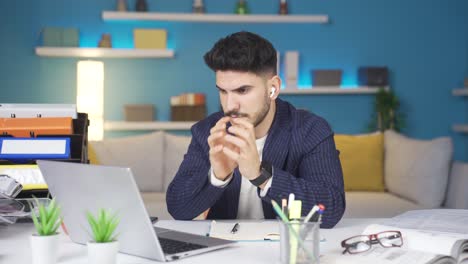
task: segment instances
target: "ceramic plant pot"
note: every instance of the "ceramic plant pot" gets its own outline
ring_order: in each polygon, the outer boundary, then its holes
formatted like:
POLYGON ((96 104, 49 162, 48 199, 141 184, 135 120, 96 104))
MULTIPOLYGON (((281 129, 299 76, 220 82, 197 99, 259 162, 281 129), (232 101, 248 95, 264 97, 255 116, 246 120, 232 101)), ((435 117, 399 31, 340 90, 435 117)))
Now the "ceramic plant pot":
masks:
POLYGON ((117 255, 119 248, 119 241, 112 241, 114 242, 103 243, 89 242, 87 243, 88 253, 88 260, 90 264, 115 264, 117 255))
POLYGON ((32 260, 32 264, 55 264, 57 261, 59 240, 58 239, 58 234, 47 236, 40 236, 35 234, 31 236, 30 242, 31 240, 32 260))

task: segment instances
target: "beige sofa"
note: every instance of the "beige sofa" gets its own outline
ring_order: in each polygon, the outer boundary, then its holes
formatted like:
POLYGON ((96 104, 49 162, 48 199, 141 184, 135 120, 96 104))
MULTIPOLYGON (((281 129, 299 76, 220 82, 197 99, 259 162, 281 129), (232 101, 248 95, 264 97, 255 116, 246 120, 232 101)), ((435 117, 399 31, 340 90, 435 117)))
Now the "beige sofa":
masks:
MULTIPOLYGON (((468 185, 468 163, 452 162, 451 157, 452 147, 450 139, 444 138, 431 141, 421 141, 407 138, 392 132, 385 132, 385 180, 388 190, 384 192, 374 192, 352 191, 346 192, 346 208, 345 217, 391 217, 406 211, 415 209, 447 207, 468 209, 468 194, 465 190, 468 185), (414 152, 429 153, 418 160, 412 160, 414 152), (401 153, 391 153, 396 151, 401 153)), ((168 133, 159 131, 141 135, 106 139, 102 141, 90 142, 90 157, 93 163, 118 166, 131 167, 137 184, 150 215, 157 216, 161 219, 172 219, 166 208, 165 191, 175 174, 181 162, 190 142, 190 136, 178 136, 168 133)))

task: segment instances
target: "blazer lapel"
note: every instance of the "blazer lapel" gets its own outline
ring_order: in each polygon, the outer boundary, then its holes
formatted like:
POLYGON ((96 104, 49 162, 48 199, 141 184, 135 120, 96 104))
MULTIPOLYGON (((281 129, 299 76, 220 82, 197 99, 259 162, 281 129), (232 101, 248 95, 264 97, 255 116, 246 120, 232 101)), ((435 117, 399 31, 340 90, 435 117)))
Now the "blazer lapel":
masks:
MULTIPOLYGON (((273 168, 284 169, 286 168, 286 161, 288 154, 289 148, 288 148, 291 135, 290 126, 290 118, 288 105, 279 99, 277 99, 277 107, 276 111, 275 118, 271 127, 265 143, 262 156, 262 160, 267 161, 272 164, 273 168)), ((268 219, 274 218, 274 213, 272 207, 270 203, 263 202, 262 204, 265 218, 268 219)))

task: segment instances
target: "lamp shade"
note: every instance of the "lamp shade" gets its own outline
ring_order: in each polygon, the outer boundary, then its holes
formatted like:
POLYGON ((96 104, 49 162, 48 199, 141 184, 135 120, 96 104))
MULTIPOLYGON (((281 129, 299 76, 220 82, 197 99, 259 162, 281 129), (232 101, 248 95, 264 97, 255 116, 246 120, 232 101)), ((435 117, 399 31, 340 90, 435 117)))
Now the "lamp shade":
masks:
POLYGON ((90 124, 88 132, 88 140, 102 140, 104 132, 103 126, 104 90, 104 63, 99 61, 79 61, 77 64, 77 110, 80 112, 87 113, 90 121, 90 124))

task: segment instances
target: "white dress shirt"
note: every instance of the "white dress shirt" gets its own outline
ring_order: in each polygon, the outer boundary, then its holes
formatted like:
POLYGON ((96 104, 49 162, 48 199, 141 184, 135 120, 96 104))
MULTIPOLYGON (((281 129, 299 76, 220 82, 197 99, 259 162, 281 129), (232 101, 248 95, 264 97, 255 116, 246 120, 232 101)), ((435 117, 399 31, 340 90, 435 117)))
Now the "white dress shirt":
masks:
MULTIPOLYGON (((260 198, 257 194, 257 187, 252 184, 249 180, 242 176, 238 210, 237 219, 264 219, 263 209, 262 206, 262 202, 260 198)), ((222 181, 216 178, 212 170, 211 171, 209 176, 211 184, 217 187, 222 188, 226 187, 232 179, 232 175, 224 181, 222 181)), ((264 146, 267 136, 268 135, 256 140, 256 145, 260 161, 262 160, 262 155, 264 146)), ((260 191, 260 196, 264 197, 267 193, 272 184, 273 176, 267 182, 264 189, 260 191)))

